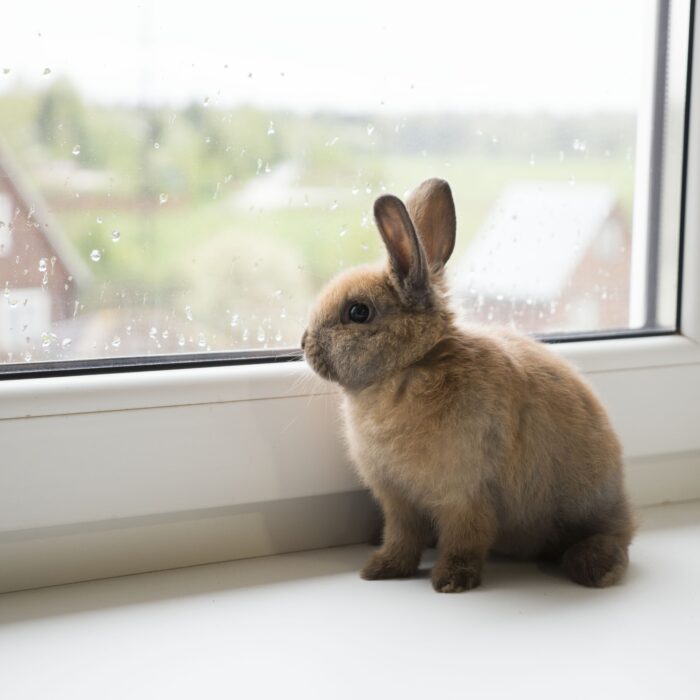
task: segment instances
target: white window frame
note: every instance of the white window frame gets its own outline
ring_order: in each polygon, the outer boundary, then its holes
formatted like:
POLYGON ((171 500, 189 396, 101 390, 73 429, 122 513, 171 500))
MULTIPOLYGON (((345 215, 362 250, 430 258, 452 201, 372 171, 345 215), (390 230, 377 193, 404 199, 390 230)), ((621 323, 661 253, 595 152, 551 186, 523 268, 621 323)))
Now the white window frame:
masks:
MULTIPOLYGON (((349 465, 339 435, 336 388, 314 377, 302 361, 267 364, 4 380, 0 384, 0 559, 0 591, 86 578, 356 541, 367 535, 369 519, 366 498, 349 465), (284 521, 271 504, 296 503, 284 521)), ((700 197, 700 52, 696 49, 693 60, 685 208, 681 331, 678 335, 564 343, 552 347, 583 370, 605 404, 623 441, 632 496, 638 504, 700 498, 700 197)))

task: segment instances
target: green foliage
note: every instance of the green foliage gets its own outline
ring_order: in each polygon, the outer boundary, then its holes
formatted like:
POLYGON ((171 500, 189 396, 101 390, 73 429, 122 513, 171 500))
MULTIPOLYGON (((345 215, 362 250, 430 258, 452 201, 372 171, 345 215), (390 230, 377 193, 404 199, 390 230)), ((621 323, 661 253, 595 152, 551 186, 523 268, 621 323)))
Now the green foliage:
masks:
POLYGON ((590 115, 584 118, 501 115, 426 115, 407 118, 331 114, 300 115, 245 106, 227 110, 194 102, 181 109, 89 105, 69 82, 57 79, 38 92, 19 87, 0 95, 0 132, 16 159, 49 201, 64 230, 94 272, 94 288, 81 291, 87 309, 140 306, 170 309, 197 308, 200 327, 231 339, 230 316, 237 312, 254 327, 265 320, 265 333, 291 332, 286 321, 273 317, 279 289, 293 315, 299 316, 312 294, 339 268, 379 258, 382 249, 371 219, 372 201, 384 190, 401 195, 426 177, 440 176, 450 180, 457 200, 459 232, 457 255, 462 252, 505 186, 514 181, 603 182, 615 188, 628 221, 632 221, 634 122, 628 115, 590 115), (273 183, 285 163, 294 180, 279 183, 280 190, 297 193, 295 202, 257 206, 241 204, 248 187, 273 183), (102 252, 99 263, 89 261, 94 248, 102 252), (49 177, 61 167, 67 168, 65 178, 49 177), (111 242, 114 229, 120 232, 118 243, 111 242))

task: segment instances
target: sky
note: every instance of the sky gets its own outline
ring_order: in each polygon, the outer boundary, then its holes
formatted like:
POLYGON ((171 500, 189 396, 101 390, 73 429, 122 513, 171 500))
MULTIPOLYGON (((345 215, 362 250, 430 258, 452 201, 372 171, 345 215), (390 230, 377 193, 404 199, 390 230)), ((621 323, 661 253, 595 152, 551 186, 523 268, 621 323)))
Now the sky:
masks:
POLYGON ((304 112, 320 109, 354 112, 489 111, 575 113, 598 111, 637 110, 653 46, 650 32, 653 0, 517 0, 401 2, 377 0, 355 0, 341 3, 330 0, 267 0, 255 2, 121 0, 110 5, 94 0, 22 1, 4 18, 0 54, 0 93, 20 83, 39 86, 61 77, 69 77, 89 99, 108 104, 141 103, 178 106, 195 99, 225 107, 245 103, 304 112))

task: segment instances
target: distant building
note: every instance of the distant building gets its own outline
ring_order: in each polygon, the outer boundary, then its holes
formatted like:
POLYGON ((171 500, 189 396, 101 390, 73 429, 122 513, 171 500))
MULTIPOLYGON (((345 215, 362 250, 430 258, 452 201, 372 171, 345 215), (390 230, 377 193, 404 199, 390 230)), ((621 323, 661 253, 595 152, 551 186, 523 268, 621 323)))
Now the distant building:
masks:
POLYGON ((630 259, 631 235, 618 206, 615 192, 607 186, 594 184, 520 183, 508 187, 499 198, 463 258, 453 264, 455 296, 464 300, 466 315, 471 320, 515 325, 525 332, 590 330, 627 327, 629 312, 630 259))
POLYGON ((28 183, 4 147, 0 143, 0 359, 33 350, 45 343, 57 344, 61 340, 50 335, 56 322, 72 318, 78 290, 89 278, 88 270, 50 213, 40 194, 28 183))

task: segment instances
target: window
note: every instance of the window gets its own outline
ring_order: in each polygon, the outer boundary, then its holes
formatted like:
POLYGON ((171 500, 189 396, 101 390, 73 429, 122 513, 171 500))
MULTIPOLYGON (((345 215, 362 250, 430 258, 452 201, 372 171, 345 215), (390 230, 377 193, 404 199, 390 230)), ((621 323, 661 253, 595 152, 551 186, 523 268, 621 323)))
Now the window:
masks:
POLYGON ((0 66, 0 283, 0 361, 7 372, 46 362, 117 363, 125 358, 169 358, 255 350, 278 351, 297 347, 309 303, 326 280, 343 267, 377 258, 382 252, 371 218, 371 202, 384 190, 402 194, 426 177, 441 176, 451 181, 458 208, 458 246, 450 264, 455 294, 467 317, 546 335, 672 332, 676 331, 681 182, 690 4, 631 0, 564 3, 546 0, 431 5, 429 16, 390 2, 330 6, 313 0, 248 6, 232 22, 219 3, 203 2, 195 8, 151 0, 116 4, 108 13, 93 3, 73 2, 70 12, 52 2, 28 2, 13 9, 13 30, 4 40, 6 65, 0 66))

